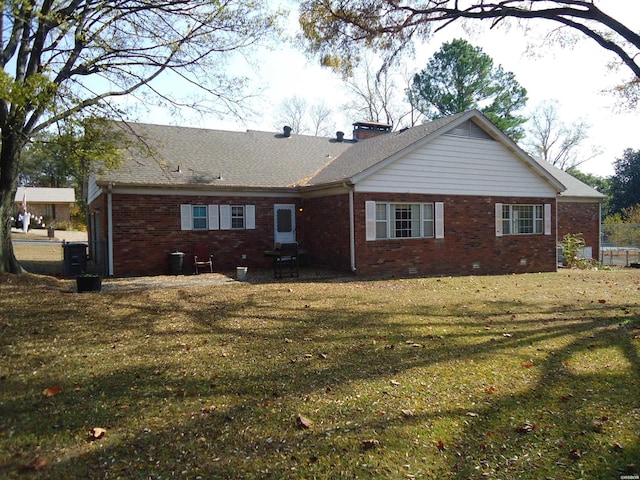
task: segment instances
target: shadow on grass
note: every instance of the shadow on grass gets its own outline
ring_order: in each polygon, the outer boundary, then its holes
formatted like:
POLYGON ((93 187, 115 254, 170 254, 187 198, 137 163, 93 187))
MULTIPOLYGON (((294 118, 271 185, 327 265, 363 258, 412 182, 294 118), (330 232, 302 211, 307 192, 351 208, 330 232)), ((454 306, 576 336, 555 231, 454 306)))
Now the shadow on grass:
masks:
MULTIPOLYGON (((107 304, 78 303, 68 306, 69 321, 49 322, 46 307, 32 313, 30 329, 15 336, 11 323, 27 319, 3 316, 3 361, 20 360, 19 344, 24 342, 34 368, 48 369, 50 385, 61 385, 64 393, 51 398, 42 397, 25 372, 2 378, 2 438, 13 438, 1 473, 16 477, 41 447, 52 457, 45 473, 53 478, 252 478, 377 478, 540 478, 563 475, 569 478, 613 478, 637 472, 638 440, 616 439, 619 431, 636 431, 640 414, 640 361, 628 327, 620 322, 620 306, 541 307, 531 302, 492 301, 488 308, 472 308, 465 302, 450 302, 444 307, 423 301, 389 310, 383 298, 368 299, 364 309, 356 284, 349 291, 335 292, 331 307, 314 307, 326 293, 322 291, 298 297, 286 287, 272 289, 267 296, 248 291, 240 298, 202 298, 197 291, 178 290, 173 298, 193 298, 193 303, 164 300, 146 292, 134 300, 124 293, 109 294, 107 304), (55 367, 65 365, 59 355, 80 358, 83 365, 70 377, 55 367), (106 438, 91 443, 85 433, 97 426, 108 429, 106 438), (607 350, 619 351, 627 364, 606 365, 607 350), (48 343, 72 335, 76 340, 63 352, 48 343), (300 428, 295 419, 300 412, 315 421, 311 429, 300 428), (37 355, 27 345, 38 345, 37 355), (116 321, 109 312, 119 311, 116 321)), ((627 315, 626 319, 638 324, 640 318, 627 315)))

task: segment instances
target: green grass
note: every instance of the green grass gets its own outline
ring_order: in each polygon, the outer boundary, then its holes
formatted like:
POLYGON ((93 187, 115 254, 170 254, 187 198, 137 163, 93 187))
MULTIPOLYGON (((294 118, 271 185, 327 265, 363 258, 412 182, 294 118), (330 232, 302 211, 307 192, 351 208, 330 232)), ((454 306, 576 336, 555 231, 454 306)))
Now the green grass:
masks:
POLYGON ((0 276, 0 478, 86 478, 285 479, 386 478, 613 479, 640 473, 640 270, 612 271, 564 271, 554 274, 393 280, 245 283, 75 295, 72 282, 37 276, 0 276), (95 427, 106 428, 106 436, 92 441, 88 432, 95 427), (309 429, 297 424, 299 414, 312 422, 309 429), (61 387, 52 397, 42 394, 47 387, 61 387))

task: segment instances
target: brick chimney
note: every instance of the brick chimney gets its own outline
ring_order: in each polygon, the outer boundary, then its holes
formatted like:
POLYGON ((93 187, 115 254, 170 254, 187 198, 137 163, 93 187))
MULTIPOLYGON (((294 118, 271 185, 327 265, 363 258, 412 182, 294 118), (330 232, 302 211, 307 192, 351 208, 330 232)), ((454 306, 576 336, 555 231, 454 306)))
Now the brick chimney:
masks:
POLYGON ((353 124, 353 139, 357 141, 362 140, 384 134, 386 134, 392 131, 392 125, 382 123, 374 122, 357 122, 353 124))

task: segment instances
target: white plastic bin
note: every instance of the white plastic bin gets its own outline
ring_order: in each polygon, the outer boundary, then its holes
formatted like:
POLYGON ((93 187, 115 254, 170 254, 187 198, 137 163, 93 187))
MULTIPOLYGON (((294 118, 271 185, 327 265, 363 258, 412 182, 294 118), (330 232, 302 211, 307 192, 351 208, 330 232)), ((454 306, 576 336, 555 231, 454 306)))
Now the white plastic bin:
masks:
POLYGON ((248 267, 237 267, 237 280, 240 281, 245 281, 246 279, 248 267))

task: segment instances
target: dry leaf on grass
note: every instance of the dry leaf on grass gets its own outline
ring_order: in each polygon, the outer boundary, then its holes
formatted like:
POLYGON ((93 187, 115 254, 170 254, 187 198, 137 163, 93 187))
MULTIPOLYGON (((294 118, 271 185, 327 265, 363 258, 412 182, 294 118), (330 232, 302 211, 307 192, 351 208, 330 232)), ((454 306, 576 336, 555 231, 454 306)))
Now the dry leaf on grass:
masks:
POLYGON ((296 425, 300 428, 307 429, 311 428, 312 424, 312 422, 307 418, 301 415, 298 415, 296 419, 296 425))
POLYGON ((59 386, 51 386, 43 390, 42 394, 47 397, 52 397, 57 395, 61 392, 62 388, 59 386))
POLYGON ((91 440, 97 440, 101 439, 105 436, 106 432, 105 428, 95 427, 89 431, 89 436, 91 440))
POLYGON ((529 433, 533 431, 537 428, 536 424, 528 421, 526 421, 521 425, 517 427, 516 426, 516 431, 520 433, 529 433))
POLYGON ((370 450, 380 446, 380 442, 376 439, 368 439, 361 442, 362 448, 365 450, 370 450))
POLYGON ((40 470, 48 465, 48 460, 44 457, 37 456, 31 463, 25 465, 25 469, 33 470, 37 471, 40 470))

